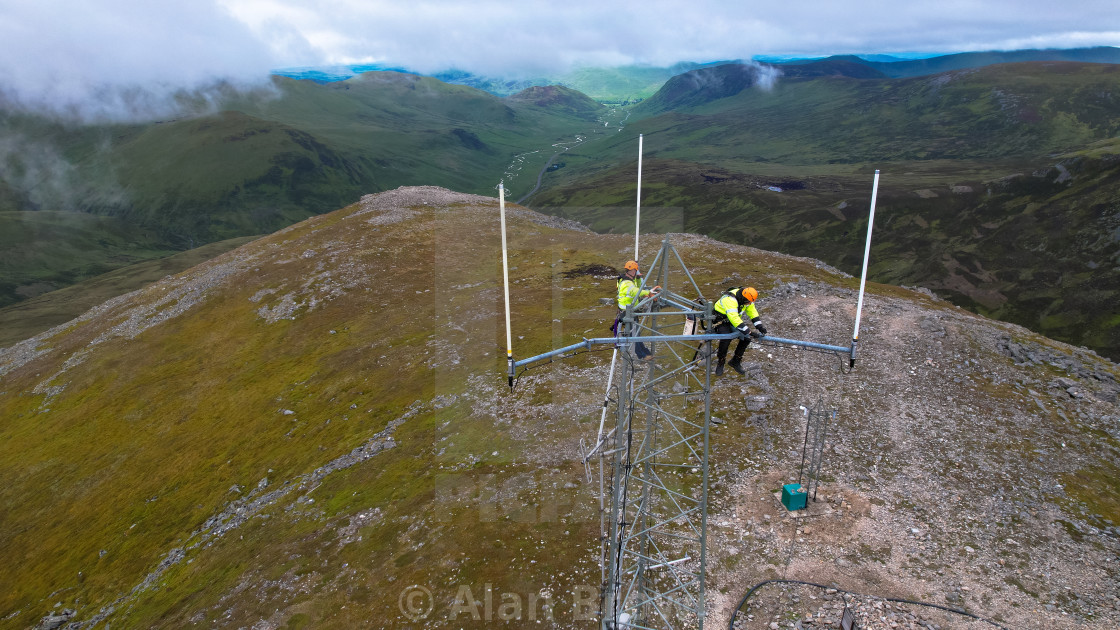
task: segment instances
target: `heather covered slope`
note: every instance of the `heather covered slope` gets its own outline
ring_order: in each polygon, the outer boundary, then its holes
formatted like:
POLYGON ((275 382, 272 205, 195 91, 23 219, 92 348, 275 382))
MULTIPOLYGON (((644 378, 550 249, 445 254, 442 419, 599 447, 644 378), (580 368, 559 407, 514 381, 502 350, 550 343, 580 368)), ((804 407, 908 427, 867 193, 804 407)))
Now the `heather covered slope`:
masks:
POLYGON ((0 108, 0 308, 126 266, 225 239, 270 233, 308 217, 352 203, 365 193, 425 183, 478 193, 492 190, 502 179, 514 195, 530 191, 555 142, 606 131, 600 118, 607 108, 567 88, 534 88, 535 96, 504 99, 469 87, 446 84, 432 78, 393 72, 372 72, 327 85, 275 76, 271 89, 240 93, 230 88, 211 101, 194 104, 175 119, 131 123, 87 122, 0 108))
MULTIPOLYGON (((0 628, 32 628, 49 613, 88 628, 97 620, 116 628, 187 627, 417 627, 407 617, 412 587, 423 586, 435 599, 424 627, 482 627, 499 621, 530 628, 552 614, 555 627, 594 627, 575 618, 573 603, 592 601, 599 584, 597 503, 584 475, 578 447, 597 427, 609 354, 584 354, 526 372, 512 394, 505 388, 497 200, 432 188, 401 188, 292 226, 148 287, 106 302, 74 321, 0 352, 0 564, 0 628), (492 591, 491 608, 464 604, 464 588, 481 601, 492 591)), ((955 605, 1015 627, 1115 626, 1120 488, 1115 487, 1120 441, 1118 367, 1092 354, 970 313, 915 291, 873 283, 865 306, 860 359, 853 374, 839 375, 837 359, 765 346, 747 353, 748 377, 729 375, 715 383, 714 400, 709 624, 723 625, 745 588, 771 576, 836 583, 849 590, 955 605), (796 473, 801 442, 799 406, 822 399, 840 410, 830 438, 823 502, 805 527, 788 518, 769 494, 796 473)), ((598 235, 511 205, 509 222, 515 352, 521 357, 604 331, 612 311, 597 304, 614 286, 603 270, 629 257, 632 236, 598 235)), ((782 336, 843 344, 851 334, 856 280, 815 261, 679 234, 673 241, 710 298, 727 284, 747 280, 759 288, 769 329, 782 336)), ((951 615, 916 608, 898 613, 897 621, 965 628, 951 615)), ((815 613, 805 596, 803 609, 757 609, 750 628, 766 627, 775 615, 815 613)), ((654 253, 661 237, 648 234, 642 251, 654 253)))

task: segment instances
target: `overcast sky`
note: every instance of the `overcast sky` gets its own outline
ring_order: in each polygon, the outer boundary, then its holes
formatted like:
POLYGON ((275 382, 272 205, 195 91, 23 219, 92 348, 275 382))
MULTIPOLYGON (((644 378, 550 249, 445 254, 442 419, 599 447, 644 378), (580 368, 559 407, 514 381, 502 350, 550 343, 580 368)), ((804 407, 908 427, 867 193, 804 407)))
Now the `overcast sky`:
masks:
POLYGON ((393 64, 426 73, 455 67, 480 74, 525 77, 577 67, 746 59, 759 55, 819 56, 849 53, 935 53, 1053 47, 1120 46, 1120 0, 940 0, 936 2, 905 2, 898 0, 673 1, 659 0, 480 0, 0 0, 0 90, 30 106, 50 104, 56 107, 96 97, 104 99, 138 85, 155 92, 202 85, 221 77, 241 82, 262 81, 272 69, 359 63, 393 64))

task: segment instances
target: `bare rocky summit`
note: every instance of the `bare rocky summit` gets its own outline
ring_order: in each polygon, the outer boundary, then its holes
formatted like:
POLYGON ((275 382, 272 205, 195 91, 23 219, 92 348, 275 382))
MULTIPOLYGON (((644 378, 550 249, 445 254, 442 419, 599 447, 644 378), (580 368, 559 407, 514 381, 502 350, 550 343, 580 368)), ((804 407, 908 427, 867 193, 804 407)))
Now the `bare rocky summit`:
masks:
MULTIPOLYGON (((506 385, 496 199, 418 186, 367 196, 348 208, 298 224, 91 310, 77 320, 0 351, 0 476, 0 562, 11 569, 0 585, 0 627, 357 627, 481 627, 498 621, 517 627, 595 628, 594 621, 574 616, 572 602, 599 588, 597 490, 586 482, 580 445, 597 427, 610 357, 605 352, 580 355, 525 371, 512 393, 506 385), (461 599, 465 589, 481 600, 484 589, 518 600, 519 608, 475 608, 461 599), (429 592, 429 606, 408 607, 413 585, 429 592)), ((836 628, 846 606, 861 628, 1120 628, 1120 368, 1096 354, 958 309, 920 289, 871 284, 865 303, 855 370, 834 356, 757 341, 746 354, 747 375, 724 374, 713 387, 707 628, 836 628), (838 411, 827 437, 820 489, 805 511, 789 513, 774 493, 799 477, 806 405, 838 411), (732 621, 747 590, 761 584, 732 621)), ((606 332, 614 308, 598 303, 615 288, 602 271, 629 258, 633 236, 593 234, 579 225, 509 206, 514 353, 525 356, 606 332)), ((669 236, 709 299, 729 284, 749 283, 761 290, 759 308, 775 336, 844 345, 852 338, 857 281, 819 262, 675 233, 669 236)), ((655 252, 663 236, 645 235, 642 251, 655 252)))

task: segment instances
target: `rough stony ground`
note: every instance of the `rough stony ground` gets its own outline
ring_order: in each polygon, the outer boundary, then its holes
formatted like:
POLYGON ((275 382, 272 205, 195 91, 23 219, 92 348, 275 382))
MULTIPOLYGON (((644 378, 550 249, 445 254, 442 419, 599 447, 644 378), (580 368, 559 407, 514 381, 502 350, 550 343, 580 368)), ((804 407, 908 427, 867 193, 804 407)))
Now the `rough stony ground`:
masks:
MULTIPOLYGON (((728 430, 748 433, 767 421, 776 438, 771 452, 742 452, 716 463, 721 479, 712 510, 714 564, 713 579, 720 593, 708 606, 714 620, 722 624, 749 586, 773 578, 813 582, 828 587, 766 585, 756 593, 736 623, 737 628, 836 627, 845 598, 861 628, 1120 627, 1120 528, 1079 499, 1077 471, 1116 457, 1120 423, 1116 366, 1088 351, 1051 342, 1026 341, 1033 336, 1021 328, 987 320, 935 301, 873 297, 866 304, 856 369, 844 376, 833 361, 786 348, 757 347, 748 376, 721 381, 757 404, 727 418, 728 430), (795 404, 816 405, 838 410, 838 422, 829 430, 818 497, 804 512, 787 512, 773 492, 783 484, 798 480, 804 424, 795 404), (928 606, 889 602, 890 597, 966 611, 986 621, 928 606)), ((817 327, 853 308, 849 291, 795 282, 777 287, 761 305, 772 334, 802 339, 843 337, 817 327)), ((1090 476, 1089 483, 1115 486, 1115 479, 1090 476)))

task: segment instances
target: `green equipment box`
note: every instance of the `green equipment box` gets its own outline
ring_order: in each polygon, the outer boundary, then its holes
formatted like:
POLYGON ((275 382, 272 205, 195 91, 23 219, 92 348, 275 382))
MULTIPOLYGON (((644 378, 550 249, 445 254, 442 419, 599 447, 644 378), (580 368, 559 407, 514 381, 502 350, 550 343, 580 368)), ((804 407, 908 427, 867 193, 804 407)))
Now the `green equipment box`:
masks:
POLYGON ((792 483, 783 486, 781 498, 782 504, 790 511, 794 511, 806 508, 806 492, 802 490, 800 484, 792 483))

